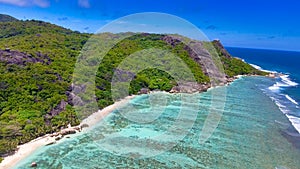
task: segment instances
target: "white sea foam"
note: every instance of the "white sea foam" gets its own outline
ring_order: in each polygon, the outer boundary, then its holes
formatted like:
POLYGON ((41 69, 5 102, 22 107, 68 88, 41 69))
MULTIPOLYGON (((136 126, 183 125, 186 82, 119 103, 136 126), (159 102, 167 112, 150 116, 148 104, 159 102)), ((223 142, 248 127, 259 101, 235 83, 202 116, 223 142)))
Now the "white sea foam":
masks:
POLYGON ((297 117, 295 117, 291 115, 286 114, 286 115, 289 119, 292 124, 298 132, 300 135, 300 119, 297 117))
MULTIPOLYGON (((281 103, 283 101, 279 99, 271 96, 270 98, 271 98, 278 107, 283 114, 285 114, 294 127, 298 132, 300 135, 300 118, 298 117, 297 117, 290 115, 291 111, 289 110, 287 106, 286 106, 281 103)), ((286 98, 287 99, 295 104, 296 102, 298 106, 298 103, 289 96, 288 95, 284 95, 286 98)))
POLYGON ((268 89, 274 91, 279 91, 280 90, 280 86, 277 85, 277 83, 275 84, 274 85, 269 87, 268 89))
POLYGON ((283 80, 281 81, 290 86, 296 86, 299 84, 290 80, 292 79, 289 78, 289 75, 283 75, 279 77, 283 80))
POLYGON ((250 64, 251 66, 259 70, 261 70, 263 69, 259 66, 254 64, 250 64))
POLYGON ((270 73, 278 73, 276 71, 266 70, 259 66, 254 64, 248 64, 255 68, 262 71, 270 73))
POLYGON ((278 107, 282 113, 286 115, 289 120, 292 124, 299 134, 300 134, 300 118, 293 116, 289 114, 290 112, 285 105, 281 104, 279 100, 280 99, 275 99, 274 97, 270 97, 278 107))
MULTIPOLYGON (((284 74, 286 75, 281 75, 280 78, 281 78, 281 82, 275 82, 277 83, 269 87, 269 90, 276 91, 280 90, 281 87, 289 87, 296 86, 299 84, 297 83, 292 81, 289 77, 289 75, 288 75, 284 74)), ((254 64, 249 64, 253 67, 259 70, 270 73, 277 73, 279 72, 268 70, 266 70, 259 66, 254 64)))
MULTIPOLYGON (((287 116, 287 117, 294 127, 299 133, 300 135, 300 118, 298 117, 292 116, 290 113, 292 112, 287 105, 288 104, 288 99, 291 103, 293 99, 287 95, 281 94, 279 94, 271 92, 272 93, 267 94, 271 99, 278 107, 281 112, 287 116), (282 99, 286 98, 287 100, 282 100, 282 99)), ((296 106, 297 107, 299 108, 300 107, 296 106)), ((295 102, 297 103, 296 100, 295 102)), ((293 103, 295 104, 294 101, 293 103)))
POLYGON ((289 85, 284 83, 278 82, 275 83, 275 84, 269 87, 269 90, 276 91, 280 90, 282 86, 283 87, 289 87, 289 85))
POLYGON ((278 166, 274 168, 277 169, 290 169, 284 166, 278 166))
POLYGON ((271 100, 276 104, 281 111, 282 112, 285 114, 290 113, 288 111, 283 108, 286 108, 286 106, 281 104, 278 99, 274 98, 275 97, 270 96, 271 100))
POLYGON ((290 111, 286 109, 286 106, 282 105, 279 101, 275 101, 275 103, 283 114, 288 114, 289 112, 290 111))
POLYGON ((275 101, 276 105, 281 108, 286 108, 286 106, 281 104, 279 101, 275 101))
POLYGON ((285 97, 293 103, 297 105, 299 105, 295 100, 288 95, 285 95, 285 97))
POLYGON ((282 87, 291 87, 296 86, 299 84, 290 80, 292 79, 289 78, 289 75, 283 75, 279 77, 281 78, 281 82, 277 82, 273 85, 269 87, 269 90, 275 91, 279 91, 281 88, 282 87))
MULTIPOLYGON (((281 111, 283 113, 287 116, 289 120, 300 135, 300 118, 290 115, 291 112, 282 100, 276 96, 280 91, 281 88, 286 87, 293 87, 298 85, 298 83, 292 81, 289 77, 290 76, 286 74, 280 76, 280 81, 276 83, 269 87, 267 88, 274 93, 268 96, 271 98, 281 111)), ((253 64, 249 64, 253 67, 259 70, 264 71, 269 73, 273 73, 277 74, 279 73, 275 71, 265 70, 261 67, 257 65, 253 64)), ((286 95, 278 94, 283 96, 291 102, 296 105, 296 108, 299 108, 299 103, 288 95, 286 95)))

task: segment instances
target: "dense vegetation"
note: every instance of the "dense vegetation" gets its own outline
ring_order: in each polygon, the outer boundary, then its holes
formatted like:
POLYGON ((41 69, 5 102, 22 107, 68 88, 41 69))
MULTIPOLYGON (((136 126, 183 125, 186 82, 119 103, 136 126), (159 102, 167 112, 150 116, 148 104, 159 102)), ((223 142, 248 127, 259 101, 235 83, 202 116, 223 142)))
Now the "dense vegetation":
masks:
POLYGON ((238 58, 232 57, 230 55, 224 48, 220 42, 216 40, 212 42, 212 43, 218 54, 222 62, 222 64, 224 68, 225 73, 227 76, 232 77, 238 75, 254 75, 252 74, 259 75, 266 75, 269 73, 263 72, 261 71, 256 69, 250 65, 245 63, 245 62, 238 58))
POLYGON ((71 31, 51 24, 39 21, 18 21, 10 22, 0 23, 0 49, 10 48, 10 50, 17 50, 28 54, 35 58, 45 55, 50 60, 44 63, 28 63, 25 65, 7 64, 4 62, 0 63, 0 154, 5 154, 15 149, 18 144, 27 142, 27 141, 55 130, 70 123, 79 123, 72 119, 72 113, 74 113, 71 106, 67 106, 66 110, 62 112, 57 116, 51 118, 49 124, 45 123, 47 115, 62 99, 67 100, 65 92, 70 85, 72 72, 76 58, 85 42, 86 42, 90 35, 71 31))
MULTIPOLYGON (((166 50, 177 55, 186 63, 193 73, 196 81, 200 83, 209 82, 209 78, 203 74, 201 67, 189 57, 188 53, 183 47, 183 43, 181 43, 176 46, 167 45, 165 41, 161 40, 164 35, 152 34, 138 34, 125 39, 120 42, 111 49, 103 59, 99 67, 98 72, 96 78, 96 84, 98 84, 96 91, 96 95, 98 99, 98 104, 100 108, 102 108, 112 103, 111 96, 111 86, 112 76, 117 66, 128 56, 133 53, 144 49, 151 48, 166 50)), ((172 87, 177 84, 176 83, 171 75, 161 70, 151 68, 138 73, 135 77, 131 84, 129 92, 131 94, 136 94, 142 88, 148 88, 151 90, 159 90, 170 91, 172 87)), ((135 64, 140 65, 139 61, 136 61, 135 64)), ((177 65, 172 65, 175 67, 177 65)))
MULTIPOLYGON (((8 53, 11 51, 19 51, 25 53, 33 58, 37 58, 37 62, 28 62, 24 61, 24 64, 17 64, 0 61, 0 156, 10 152, 14 150, 18 144, 22 144, 39 136, 56 131, 70 123, 74 125, 79 123, 76 113, 71 103, 68 103, 63 110, 54 115, 50 113, 53 110, 63 101, 68 102, 68 97, 66 94, 70 89, 73 71, 76 60, 82 48, 91 35, 69 30, 52 24, 40 21, 19 21, 11 20, 11 22, 0 22, 0 49, 8 53)), ((111 80, 113 72, 120 62, 125 58, 131 54, 142 49, 155 48, 167 50, 177 55, 188 65, 195 77, 196 81, 200 83, 209 82, 209 78, 203 73, 201 66, 189 57, 189 53, 185 49, 183 43, 179 43, 174 46, 168 44, 164 41, 160 39, 166 35, 151 34, 145 35, 135 35, 125 39, 120 42, 109 51, 99 66, 95 81, 96 85, 95 92, 97 97, 98 105, 101 108, 113 103, 111 96, 111 80)), ((169 91, 176 83, 172 77, 166 72, 156 69, 147 69, 138 73, 131 82, 130 90, 130 94, 135 94, 142 88, 154 89, 169 91)), ((228 76, 232 76, 240 74, 262 74, 260 72, 238 59, 224 56, 220 49, 217 48, 218 53, 225 66, 225 72, 228 76)))

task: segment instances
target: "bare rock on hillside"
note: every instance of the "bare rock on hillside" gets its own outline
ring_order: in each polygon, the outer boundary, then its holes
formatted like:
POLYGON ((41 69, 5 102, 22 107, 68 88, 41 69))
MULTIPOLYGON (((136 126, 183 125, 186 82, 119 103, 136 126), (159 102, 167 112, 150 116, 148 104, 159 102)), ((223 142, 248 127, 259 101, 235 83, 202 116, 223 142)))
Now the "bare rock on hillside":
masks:
POLYGON ((43 63, 48 65, 51 63, 51 59, 46 55, 39 52, 37 52, 35 57, 29 54, 26 54, 26 53, 13 50, 11 50, 8 48, 4 49, 6 50, 0 50, 0 61, 9 64, 13 64, 25 66, 27 63, 36 63, 38 62, 43 63))

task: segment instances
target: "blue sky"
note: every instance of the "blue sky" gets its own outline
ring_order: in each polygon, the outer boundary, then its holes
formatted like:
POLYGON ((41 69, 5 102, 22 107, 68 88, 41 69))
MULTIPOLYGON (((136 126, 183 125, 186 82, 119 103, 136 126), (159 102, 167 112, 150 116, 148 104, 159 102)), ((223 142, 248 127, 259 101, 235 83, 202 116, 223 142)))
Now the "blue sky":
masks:
POLYGON ((206 34, 209 39, 219 39, 227 46, 254 48, 259 48, 300 51, 300 0, 200 0, 164 0, 160 1, 138 0, 0 0, 0 13, 8 14, 19 19, 37 19, 53 23, 75 30, 83 32, 94 32, 106 24, 121 17, 131 14, 143 12, 160 12, 175 15, 187 20, 198 27, 206 34))

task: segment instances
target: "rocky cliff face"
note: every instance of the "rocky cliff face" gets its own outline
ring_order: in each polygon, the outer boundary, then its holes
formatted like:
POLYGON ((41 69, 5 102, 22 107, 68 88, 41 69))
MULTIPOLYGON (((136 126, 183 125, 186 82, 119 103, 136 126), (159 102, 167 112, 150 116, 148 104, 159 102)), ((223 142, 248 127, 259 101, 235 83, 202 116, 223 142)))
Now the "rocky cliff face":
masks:
POLYGON ((66 93, 66 94, 68 98, 68 103, 73 106, 81 106, 85 104, 82 99, 77 95, 84 92, 85 92, 86 88, 86 85, 82 84, 83 85, 79 85, 71 84, 71 85, 66 93))
POLYGON ((216 40, 212 41, 212 43, 217 50, 220 51, 221 55, 225 56, 227 58, 231 58, 231 56, 228 52, 224 47, 220 41, 221 40, 216 40))
MULTIPOLYGON (((161 39, 164 41, 168 44, 174 47, 175 46, 181 43, 184 43, 185 45, 184 49, 188 52, 190 57, 196 62, 197 62, 206 76, 210 77, 210 80, 211 84, 197 84, 199 85, 186 83, 187 84, 181 84, 172 89, 172 91, 177 92, 186 92, 191 93, 197 91, 205 91, 211 86, 223 85, 228 81, 225 74, 224 75, 224 70, 221 69, 216 65, 221 64, 216 62, 213 58, 213 57, 200 41, 194 41, 192 40, 185 42, 180 37, 174 36, 165 36, 161 39)), ((227 57, 230 57, 229 53, 227 57)))
POLYGON ((51 120, 53 117, 58 115, 65 110, 66 110, 66 107, 68 104, 72 106, 81 106, 85 104, 83 100, 77 95, 83 92, 85 92, 86 88, 86 86, 84 85, 77 85, 71 84, 69 87, 68 91, 66 91, 67 99, 67 101, 63 100, 63 99, 48 113, 44 116, 46 124, 50 126, 51 120))
POLYGON ((8 22, 19 21, 17 19, 11 16, 3 14, 0 14, 0 22, 8 22))

